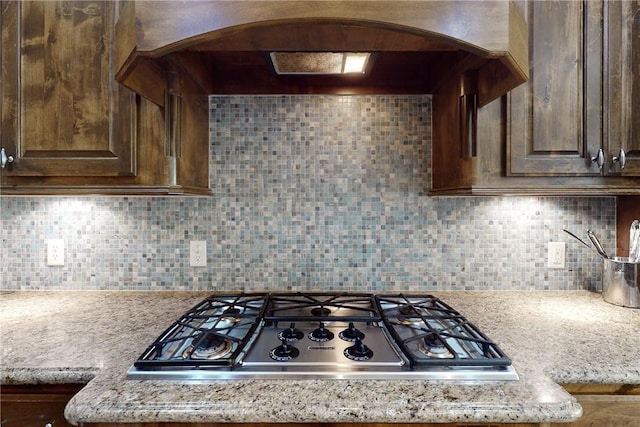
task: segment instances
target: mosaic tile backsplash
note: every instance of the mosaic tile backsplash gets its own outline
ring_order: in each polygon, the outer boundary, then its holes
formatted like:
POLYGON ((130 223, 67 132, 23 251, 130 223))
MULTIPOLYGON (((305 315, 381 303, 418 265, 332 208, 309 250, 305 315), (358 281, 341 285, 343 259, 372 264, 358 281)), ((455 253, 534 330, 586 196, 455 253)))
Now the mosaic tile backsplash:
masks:
POLYGON ((306 290, 383 291, 599 289, 602 272, 598 257, 562 233, 563 227, 583 235, 592 227, 608 249, 615 246, 615 202, 614 198, 544 197, 473 197, 435 198, 426 196, 430 180, 430 124, 431 104, 429 96, 242 96, 234 97, 211 97, 211 198, 171 197, 1 197, 2 244, 0 289, 217 290, 306 290), (566 242, 566 269, 547 269, 547 244, 553 241, 566 242), (65 266, 46 266, 46 239, 64 239, 65 266), (207 267, 189 267, 189 241, 207 241, 207 267))

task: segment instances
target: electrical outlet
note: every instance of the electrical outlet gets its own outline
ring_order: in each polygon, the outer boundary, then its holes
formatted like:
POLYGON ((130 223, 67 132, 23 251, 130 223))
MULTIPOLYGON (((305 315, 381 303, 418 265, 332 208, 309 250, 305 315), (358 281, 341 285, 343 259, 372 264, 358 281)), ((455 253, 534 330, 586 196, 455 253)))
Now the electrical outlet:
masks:
POLYGON ((190 241, 190 267, 204 267, 207 265, 206 252, 207 252, 206 245, 206 241, 190 241))
POLYGON ((47 243, 47 266, 60 266, 64 265, 64 239, 48 239, 46 243, 47 243))
POLYGON ((565 242, 548 242, 548 268, 555 269, 560 269, 565 267, 565 242))

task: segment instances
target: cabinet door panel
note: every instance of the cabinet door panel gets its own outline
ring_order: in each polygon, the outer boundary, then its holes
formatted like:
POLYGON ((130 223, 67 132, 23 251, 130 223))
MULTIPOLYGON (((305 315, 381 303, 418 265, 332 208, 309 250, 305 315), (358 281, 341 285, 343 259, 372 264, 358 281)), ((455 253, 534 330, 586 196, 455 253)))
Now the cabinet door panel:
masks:
POLYGON ((64 427, 71 426, 64 417, 64 409, 69 401, 83 386, 78 384, 45 385, 2 385, 2 398, 0 402, 1 423, 2 427, 40 427, 50 424, 55 427, 64 427))
POLYGON ((623 2, 606 2, 606 35, 605 39, 607 60, 605 70, 605 151, 609 153, 609 160, 614 156, 618 156, 621 148, 626 152, 626 163, 625 168, 621 169, 619 164, 607 161, 608 175, 640 176, 640 41, 640 3, 629 1, 623 2))
POLYGON ((8 174, 15 176, 127 176, 135 173, 133 125, 133 94, 114 81, 111 68, 112 48, 112 36, 115 20, 116 4, 112 2, 78 1, 24 1, 3 3, 3 50, 7 50, 2 58, 3 69, 13 69, 10 74, 18 82, 3 82, 3 142, 16 159, 8 174))
POLYGON ((71 396, 51 394, 19 394, 13 395, 3 396, 2 407, 2 427, 41 427, 49 424, 56 427, 71 427, 64 417, 64 409, 71 396))
POLYGON ((529 26, 530 48, 530 81, 510 92, 509 99, 508 162, 506 175, 525 175, 529 176, 598 175, 600 170, 591 160, 601 146, 601 47, 601 30, 602 6, 601 2, 547 2, 529 1, 520 4, 529 26))
POLYGON ((578 420, 568 424, 562 424, 562 426, 573 427, 637 427, 640 420, 640 396, 592 395, 578 395, 576 397, 583 410, 583 416, 578 420))

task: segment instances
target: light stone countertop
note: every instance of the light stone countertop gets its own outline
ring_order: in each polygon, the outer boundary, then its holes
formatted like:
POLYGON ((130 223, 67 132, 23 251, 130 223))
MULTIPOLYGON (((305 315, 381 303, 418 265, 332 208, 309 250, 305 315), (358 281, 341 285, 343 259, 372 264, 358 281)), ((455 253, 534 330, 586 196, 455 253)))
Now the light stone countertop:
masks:
POLYGON ((464 315, 497 343, 511 359, 520 377, 520 381, 465 384, 442 381, 388 380, 222 380, 199 384, 176 382, 126 380, 126 371, 141 352, 176 318, 212 292, 25 291, 0 293, 1 384, 71 383, 89 383, 68 403, 65 415, 72 423, 87 422, 349 422, 372 423, 435 422, 561 422, 579 418, 581 407, 557 383, 640 384, 640 310, 620 307, 604 302, 600 295, 584 291, 560 291, 432 292, 464 315))

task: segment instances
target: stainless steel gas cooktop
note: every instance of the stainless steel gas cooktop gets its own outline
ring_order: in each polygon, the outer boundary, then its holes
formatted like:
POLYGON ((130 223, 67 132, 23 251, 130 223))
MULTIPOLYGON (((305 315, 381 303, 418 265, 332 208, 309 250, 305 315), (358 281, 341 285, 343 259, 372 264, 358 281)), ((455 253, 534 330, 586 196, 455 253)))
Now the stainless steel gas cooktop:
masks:
POLYGON ((128 372, 128 379, 199 381, 223 379, 294 379, 317 378, 342 379, 419 379, 471 381, 518 380, 518 375, 501 349, 458 312, 434 296, 425 294, 313 293, 238 293, 234 294, 214 294, 195 306, 174 323, 144 351, 128 372))

